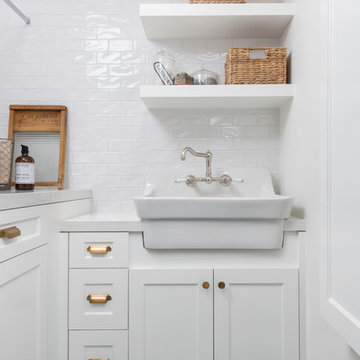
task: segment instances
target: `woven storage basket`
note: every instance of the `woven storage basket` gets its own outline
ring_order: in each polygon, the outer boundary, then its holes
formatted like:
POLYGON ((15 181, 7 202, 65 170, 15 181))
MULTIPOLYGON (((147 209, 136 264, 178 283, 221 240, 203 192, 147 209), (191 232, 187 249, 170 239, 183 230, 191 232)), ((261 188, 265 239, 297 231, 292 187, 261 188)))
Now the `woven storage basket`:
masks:
POLYGON ((246 3, 246 0, 189 0, 189 3, 194 4, 221 4, 223 3, 228 4, 245 3, 246 3))
POLYGON ((225 67, 226 84, 286 84, 286 48, 231 48, 228 52, 225 67), (252 50, 257 50, 264 51, 265 55, 265 58, 252 58, 252 50))

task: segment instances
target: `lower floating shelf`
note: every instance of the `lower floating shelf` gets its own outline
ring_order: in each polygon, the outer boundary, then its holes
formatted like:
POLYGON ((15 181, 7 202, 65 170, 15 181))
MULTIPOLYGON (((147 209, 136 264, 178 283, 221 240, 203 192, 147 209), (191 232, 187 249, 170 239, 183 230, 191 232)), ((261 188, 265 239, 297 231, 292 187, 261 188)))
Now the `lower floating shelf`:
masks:
POLYGON ((230 109, 253 108, 279 108, 291 101, 294 96, 294 85, 215 85, 193 86, 178 86, 146 85, 140 87, 140 97, 149 109, 230 109))

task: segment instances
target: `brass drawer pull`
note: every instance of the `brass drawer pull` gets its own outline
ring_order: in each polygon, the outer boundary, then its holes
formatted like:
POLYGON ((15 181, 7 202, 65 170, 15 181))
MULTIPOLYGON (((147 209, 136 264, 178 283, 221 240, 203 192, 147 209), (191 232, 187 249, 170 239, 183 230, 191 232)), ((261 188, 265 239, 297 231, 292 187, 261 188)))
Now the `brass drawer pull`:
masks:
POLYGON ((21 233, 20 229, 14 226, 15 227, 11 227, 4 229, 0 230, 0 237, 11 239, 17 237, 21 235, 21 233))
POLYGON ((224 289, 226 287, 225 283, 221 281, 221 282, 218 283, 218 287, 221 289, 224 289))
POLYGON ((112 297, 108 294, 92 294, 87 296, 87 300, 92 304, 102 304, 107 303, 107 302, 112 300, 112 297))
POLYGON ((91 254, 106 254, 111 251, 112 251, 112 248, 108 245, 100 246, 102 245, 98 246, 90 245, 92 246, 88 246, 87 251, 91 254))
POLYGON ((209 289, 210 287, 210 283, 206 281, 202 283, 202 287, 205 289, 209 289))

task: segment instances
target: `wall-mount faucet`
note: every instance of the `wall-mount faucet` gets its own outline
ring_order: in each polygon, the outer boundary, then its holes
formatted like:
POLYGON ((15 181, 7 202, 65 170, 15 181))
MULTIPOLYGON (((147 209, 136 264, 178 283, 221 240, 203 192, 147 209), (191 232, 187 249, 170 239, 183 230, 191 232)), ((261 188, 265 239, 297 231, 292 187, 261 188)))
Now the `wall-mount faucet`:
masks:
POLYGON ((181 160, 184 161, 186 160, 186 153, 189 152, 195 157, 201 157, 206 158, 206 173, 205 182, 207 183, 211 183, 212 181, 212 154, 209 150, 205 153, 201 153, 197 152, 190 147, 185 147, 182 152, 181 155, 181 160))
POLYGON ((219 182, 223 186, 227 187, 227 186, 231 185, 232 181, 243 182, 243 179, 232 179, 229 175, 225 174, 220 177, 212 177, 212 154, 209 150, 205 153, 200 153, 196 151, 190 147, 185 147, 181 154, 181 160, 185 162, 187 152, 190 152, 193 156, 197 157, 201 157, 206 159, 206 177, 196 177, 192 175, 187 176, 186 179, 178 179, 174 181, 177 183, 185 182, 187 186, 193 187, 199 182, 204 182, 210 184, 213 182, 219 182))

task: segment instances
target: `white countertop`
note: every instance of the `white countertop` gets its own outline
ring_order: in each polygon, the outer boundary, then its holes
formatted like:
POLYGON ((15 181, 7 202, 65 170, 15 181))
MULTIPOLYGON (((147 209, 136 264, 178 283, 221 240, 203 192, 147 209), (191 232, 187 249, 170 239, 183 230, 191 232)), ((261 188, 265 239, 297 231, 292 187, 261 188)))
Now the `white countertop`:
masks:
POLYGON ((91 198, 91 190, 83 190, 79 189, 75 190, 59 190, 55 187, 38 187, 33 191, 28 191, 16 192, 15 190, 7 191, 0 192, 0 211, 18 208, 48 204, 69 201, 91 198))
POLYGON ((92 213, 65 220, 60 223, 60 231, 65 232, 109 232, 113 231, 114 232, 120 231, 131 232, 142 231, 142 226, 141 219, 138 218, 136 214, 132 213, 92 213))
MULTIPOLYGON (((129 232, 135 232, 142 231, 142 223, 140 218, 138 218, 136 214, 132 213, 91 213, 74 218, 65 220, 60 223, 60 231, 65 232, 122 232, 120 231, 129 232)), ((285 231, 293 232, 306 231, 306 224, 304 219, 292 218, 285 221, 285 231)))

